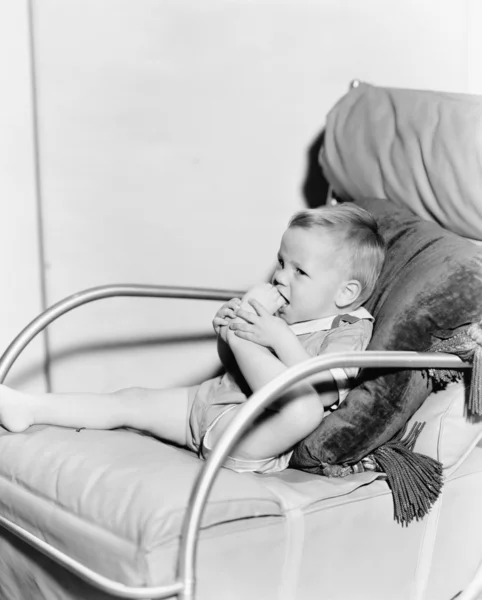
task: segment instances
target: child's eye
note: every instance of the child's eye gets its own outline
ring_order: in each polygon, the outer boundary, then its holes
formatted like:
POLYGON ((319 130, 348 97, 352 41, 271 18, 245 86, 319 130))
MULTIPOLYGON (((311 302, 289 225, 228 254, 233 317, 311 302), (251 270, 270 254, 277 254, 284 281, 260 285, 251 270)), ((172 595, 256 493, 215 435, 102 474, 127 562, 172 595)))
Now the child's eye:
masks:
POLYGON ((296 272, 297 274, 302 275, 306 275, 306 273, 302 270, 298 268, 297 267, 296 272))
POLYGON ((279 256, 278 258, 278 263, 282 268, 284 265, 283 261, 279 256))

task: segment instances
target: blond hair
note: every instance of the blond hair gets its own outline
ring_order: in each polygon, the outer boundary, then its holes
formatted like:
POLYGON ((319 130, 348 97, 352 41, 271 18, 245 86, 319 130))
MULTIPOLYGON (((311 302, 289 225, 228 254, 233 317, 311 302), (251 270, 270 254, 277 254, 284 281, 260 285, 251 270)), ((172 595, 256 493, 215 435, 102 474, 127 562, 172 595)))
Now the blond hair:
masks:
POLYGON ((360 282, 362 290, 357 301, 358 306, 367 300, 372 293, 384 262, 386 250, 386 246, 382 236, 379 232, 377 223, 370 213, 352 203, 343 203, 333 206, 325 206, 318 208, 299 211, 290 219, 288 227, 296 227, 307 229, 323 228, 339 237, 340 247, 344 249, 350 263, 350 276, 360 282))

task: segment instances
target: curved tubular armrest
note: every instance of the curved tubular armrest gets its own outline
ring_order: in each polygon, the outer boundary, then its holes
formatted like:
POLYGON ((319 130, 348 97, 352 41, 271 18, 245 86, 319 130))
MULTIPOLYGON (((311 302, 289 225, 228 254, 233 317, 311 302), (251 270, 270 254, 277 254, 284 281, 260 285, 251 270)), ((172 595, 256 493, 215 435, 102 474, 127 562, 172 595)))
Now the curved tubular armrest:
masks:
POLYGON ((137 587, 129 586, 110 579, 94 571, 42 539, 20 526, 0 515, 0 525, 32 547, 95 588, 104 591, 113 598, 125 598, 131 600, 156 600, 177 598, 182 589, 182 585, 179 581, 169 584, 152 587, 141 586, 137 587))
POLYGON ((193 600, 195 591, 196 550, 201 519, 208 497, 215 479, 224 461, 248 427, 252 425, 261 412, 292 385, 311 375, 324 370, 340 367, 415 368, 471 368, 470 364, 453 355, 440 353, 396 352, 368 351, 364 352, 338 353, 315 357, 292 367, 259 390, 245 403, 231 422, 208 457, 193 488, 185 519, 180 549, 178 578, 183 584, 180 600, 193 600))
POLYGON ((228 300, 237 296, 242 296, 245 292, 221 289, 130 284, 112 284, 90 288, 67 297, 53 305, 38 316, 26 326, 8 347, 0 359, 0 384, 3 382, 11 367, 20 354, 34 337, 59 317, 79 306, 98 300, 111 297, 127 296, 134 297, 147 297, 216 300, 228 300))
MULTIPOLYGON (((257 392, 244 404, 237 415, 229 425, 203 466, 192 490, 190 500, 184 521, 179 553, 178 574, 175 582, 166 586, 136 588, 122 585, 99 575, 84 567, 24 530, 2 518, 2 525, 40 551, 96 587, 122 598, 166 598, 178 595, 179 600, 194 600, 195 586, 196 551, 202 514, 215 479, 224 461, 238 441, 261 412, 290 387, 303 379, 321 371, 338 367, 419 368, 470 368, 471 366, 454 355, 438 353, 392 352, 372 352, 368 351, 318 356, 289 369, 257 392)), ((228 300, 245 292, 217 289, 126 284, 118 284, 91 288, 68 297, 49 308, 30 323, 14 340, 0 359, 0 382, 2 382, 16 358, 32 339, 49 324, 74 308, 95 300, 118 296, 164 297, 217 300, 228 300)))

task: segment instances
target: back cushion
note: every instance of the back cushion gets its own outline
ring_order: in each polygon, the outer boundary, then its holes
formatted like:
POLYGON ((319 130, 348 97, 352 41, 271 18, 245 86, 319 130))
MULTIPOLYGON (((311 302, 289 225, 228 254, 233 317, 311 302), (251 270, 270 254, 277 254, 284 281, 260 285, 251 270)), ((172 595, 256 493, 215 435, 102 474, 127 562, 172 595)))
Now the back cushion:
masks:
POLYGON ((417 214, 465 237, 482 240, 482 204, 480 197, 482 186, 482 96, 429 91, 388 88, 361 84, 341 98, 328 115, 320 161, 325 176, 341 196, 346 198, 375 197, 386 198, 398 204, 408 206, 417 214))
MULTIPOLYGON (((374 293, 365 305, 375 318, 374 334, 367 350, 394 350, 427 351, 435 341, 434 333, 449 330, 480 320, 482 313, 482 248, 417 216, 408 209, 380 199, 363 199, 356 202, 375 217, 388 246, 387 257, 374 293)), ((432 383, 425 370, 392 370, 363 369, 358 384, 350 393, 339 409, 327 416, 313 433, 296 446, 290 466, 320 473, 319 461, 335 464, 356 462, 393 437, 422 404, 432 390, 432 383)))

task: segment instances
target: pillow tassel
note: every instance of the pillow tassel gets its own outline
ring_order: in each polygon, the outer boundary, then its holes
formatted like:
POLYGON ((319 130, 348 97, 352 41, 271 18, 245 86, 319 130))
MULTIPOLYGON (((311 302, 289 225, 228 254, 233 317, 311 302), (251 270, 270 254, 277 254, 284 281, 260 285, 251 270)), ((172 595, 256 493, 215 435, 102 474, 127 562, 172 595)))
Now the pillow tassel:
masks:
MULTIPOLYGON (((429 350, 431 352, 442 352, 454 354, 460 357, 464 362, 472 362, 472 371, 470 392, 467 405, 469 412, 473 415, 482 415, 482 320, 467 327, 460 328, 450 337, 439 341, 432 346, 429 350)), ((434 383, 436 388, 444 387, 450 381, 455 381, 463 378, 463 372, 459 370, 435 369, 429 369, 429 373, 434 383)))
POLYGON ((413 426, 405 440, 400 439, 404 431, 395 439, 376 449, 371 455, 385 474, 394 499, 394 511, 396 521, 402 525, 407 525, 412 521, 422 519, 428 512, 440 494, 443 484, 443 468, 441 463, 425 455, 413 452, 413 448, 417 439, 425 424, 418 422, 413 426))
POLYGON ((468 330, 468 334, 473 341, 475 345, 472 358, 472 367, 471 386, 468 407, 472 414, 482 415, 482 320, 481 322, 472 324, 468 330))

